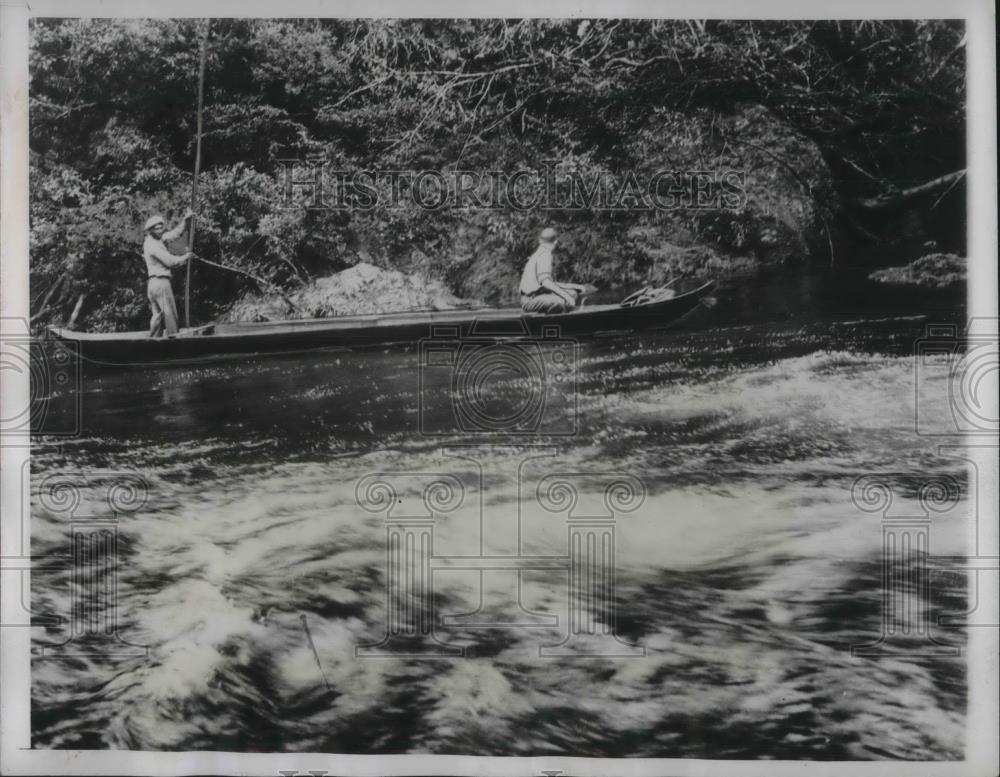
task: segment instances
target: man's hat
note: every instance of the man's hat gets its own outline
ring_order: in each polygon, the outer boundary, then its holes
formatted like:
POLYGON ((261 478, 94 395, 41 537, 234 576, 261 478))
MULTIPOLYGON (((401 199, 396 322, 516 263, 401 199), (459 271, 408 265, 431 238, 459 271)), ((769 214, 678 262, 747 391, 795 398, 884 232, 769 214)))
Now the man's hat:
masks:
POLYGON ((555 229, 551 227, 545 227, 540 234, 540 240, 548 242, 551 242, 555 240, 557 236, 557 233, 555 229))
POLYGON ((165 223, 163 217, 159 215, 155 215, 148 218, 145 224, 144 230, 148 231, 153 227, 157 225, 162 225, 165 223))

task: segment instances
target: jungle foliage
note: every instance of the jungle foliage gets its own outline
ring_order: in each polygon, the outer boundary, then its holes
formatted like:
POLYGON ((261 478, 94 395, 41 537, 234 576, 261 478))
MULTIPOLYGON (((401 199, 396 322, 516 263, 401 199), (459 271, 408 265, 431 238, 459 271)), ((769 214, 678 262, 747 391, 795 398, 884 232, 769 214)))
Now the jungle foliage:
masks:
MULTIPOLYGON (((446 255, 468 212, 404 207, 366 212, 280 208, 279 159, 321 159, 336 170, 433 169, 514 170, 543 158, 614 174, 643 163, 654 143, 670 145, 657 123, 664 111, 700 117, 729 114, 737 104, 758 104, 818 147, 836 190, 825 198, 835 224, 826 236, 842 245, 874 249, 898 241, 898 214, 920 221, 919 235, 961 254, 965 120, 964 31, 960 21, 795 22, 639 20, 282 20, 218 19, 210 22, 196 252, 214 262, 240 268, 267 283, 288 290, 366 259, 393 266, 417 248, 424 256, 446 255)), ((36 323, 67 319, 75 309, 89 329, 141 327, 146 309, 140 226, 151 211, 176 219, 191 200, 198 59, 204 20, 81 20, 34 21, 31 45, 31 310, 36 323)), ((197 320, 210 320, 260 281, 198 264, 193 302, 197 320)), ((493 251, 513 257, 530 249, 538 214, 493 211, 477 215, 493 251)), ((615 218, 623 228, 649 218, 646 213, 606 215, 593 212, 572 215, 577 225, 615 218)), ((460 290, 463 268, 456 264, 444 280, 460 290)), ((782 161, 782 148, 764 149, 782 161)))

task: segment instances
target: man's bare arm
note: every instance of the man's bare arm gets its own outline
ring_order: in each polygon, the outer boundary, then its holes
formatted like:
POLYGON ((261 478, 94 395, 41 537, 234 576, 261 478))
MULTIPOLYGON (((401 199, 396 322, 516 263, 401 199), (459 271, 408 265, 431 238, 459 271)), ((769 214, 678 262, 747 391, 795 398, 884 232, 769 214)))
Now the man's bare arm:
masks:
POLYGON ((185 231, 194 213, 189 209, 175 228, 164 233, 162 240, 167 241, 173 241, 180 237, 185 231))

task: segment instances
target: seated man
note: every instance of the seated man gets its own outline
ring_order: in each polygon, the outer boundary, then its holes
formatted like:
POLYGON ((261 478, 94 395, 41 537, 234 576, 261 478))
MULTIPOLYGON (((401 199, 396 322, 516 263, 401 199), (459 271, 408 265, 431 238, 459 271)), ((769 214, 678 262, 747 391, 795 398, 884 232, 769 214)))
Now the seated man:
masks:
POLYGON ((524 312, 553 313, 560 313, 572 310, 578 305, 579 296, 584 290, 583 286, 567 283, 557 283, 552 276, 552 254, 557 244, 556 231, 549 226, 541 231, 538 247, 528 260, 523 272, 520 284, 521 304, 524 312))

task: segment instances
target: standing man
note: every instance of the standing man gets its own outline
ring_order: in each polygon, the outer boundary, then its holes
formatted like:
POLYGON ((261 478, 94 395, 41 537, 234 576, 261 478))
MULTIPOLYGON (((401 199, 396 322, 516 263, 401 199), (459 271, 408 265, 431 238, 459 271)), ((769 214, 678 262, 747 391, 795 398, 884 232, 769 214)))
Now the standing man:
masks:
POLYGON ((557 283, 552 276, 552 254, 557 245, 557 234, 555 229, 547 226, 540 234, 538 247, 528 260, 523 272, 520 284, 520 289, 522 309, 527 312, 550 313, 568 312, 578 306, 579 295, 585 290, 583 286, 567 283, 557 283))
POLYGON ((172 254, 167 248, 164 242, 174 240, 181 236, 189 224, 194 212, 188 209, 181 221, 173 230, 167 231, 163 217, 155 214, 146 221, 145 228, 146 235, 143 246, 143 256, 145 260, 149 277, 148 286, 148 297, 152 311, 150 330, 150 337, 178 334, 178 319, 175 301, 171 285, 171 268, 185 264, 193 255, 189 252, 179 256, 172 254))

